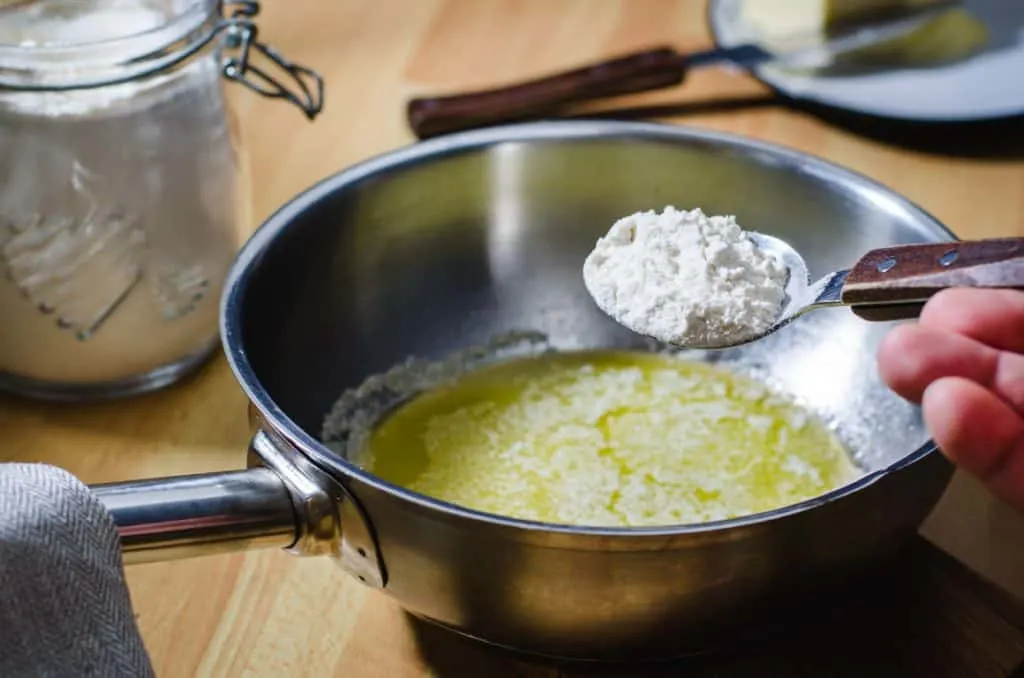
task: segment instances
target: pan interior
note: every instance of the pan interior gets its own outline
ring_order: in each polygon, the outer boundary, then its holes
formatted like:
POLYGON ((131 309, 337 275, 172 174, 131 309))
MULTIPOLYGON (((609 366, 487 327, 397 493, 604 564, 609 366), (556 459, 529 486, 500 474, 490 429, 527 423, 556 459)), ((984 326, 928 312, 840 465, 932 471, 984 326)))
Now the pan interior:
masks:
POLYGON ((446 502, 486 513, 551 524, 602 527, 658 527, 704 523, 766 512, 814 498, 857 479, 862 473, 830 428, 800 406, 752 379, 704 362, 683 360, 667 351, 608 350, 559 352, 538 341, 504 345, 501 357, 482 352, 461 363, 409 363, 345 392, 326 419, 323 433, 326 443, 355 464, 393 484, 446 502))
MULTIPOLYGON (((852 175, 799 156, 698 133, 656 132, 650 127, 629 127, 627 133, 573 135, 571 125, 563 139, 529 132, 494 137, 490 142, 412 152, 352 181, 339 180, 296 212, 255 262, 242 299, 242 344, 257 381, 291 420, 318 440, 326 417, 342 393, 411 359, 437 363, 468 355, 487 359, 490 348, 510 337, 537 336, 558 350, 608 348, 663 349, 619 326, 595 307, 582 282, 581 264, 595 241, 617 218, 639 210, 700 207, 710 214, 735 214, 742 227, 784 239, 805 256, 812 278, 849 266, 867 249, 903 243, 951 239, 947 232, 914 206, 852 175)), ((764 340, 732 350, 686 353, 687 358, 719 363, 753 375, 804 404, 831 424, 865 471, 885 468, 928 442, 918 409, 885 388, 876 374, 875 351, 891 323, 867 323, 843 308, 811 313, 764 340)))

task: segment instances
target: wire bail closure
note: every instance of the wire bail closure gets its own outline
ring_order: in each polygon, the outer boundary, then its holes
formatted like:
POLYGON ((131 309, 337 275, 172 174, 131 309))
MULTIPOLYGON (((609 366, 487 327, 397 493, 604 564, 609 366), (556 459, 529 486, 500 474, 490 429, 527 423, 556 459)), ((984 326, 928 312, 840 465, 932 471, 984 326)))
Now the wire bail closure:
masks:
POLYGON ((315 70, 290 62, 274 49, 258 40, 258 27, 252 19, 259 13, 259 2, 255 0, 229 0, 225 5, 233 8, 228 18, 221 21, 213 33, 227 29, 227 47, 238 50, 238 55, 227 60, 223 68, 224 77, 243 84, 251 90, 269 98, 283 98, 298 107, 311 121, 321 112, 323 101, 323 79, 315 70), (271 62, 287 75, 297 92, 265 70, 250 62, 254 50, 271 62))

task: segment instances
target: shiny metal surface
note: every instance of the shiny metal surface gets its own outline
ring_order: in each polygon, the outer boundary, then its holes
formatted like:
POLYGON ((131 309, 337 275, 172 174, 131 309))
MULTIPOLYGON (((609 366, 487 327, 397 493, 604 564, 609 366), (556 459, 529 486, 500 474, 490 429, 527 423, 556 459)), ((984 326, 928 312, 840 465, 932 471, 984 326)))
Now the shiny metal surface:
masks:
POLYGON ((263 466, 273 471, 287 489, 290 500, 293 505, 293 521, 295 537, 287 549, 297 555, 325 555, 333 552, 340 537, 340 527, 337 514, 338 499, 323 485, 319 483, 297 464, 294 453, 289 455, 283 452, 284 446, 279 447, 265 431, 257 431, 250 445, 249 466, 263 466))
POLYGON ((304 556, 328 555, 336 559, 344 570, 369 586, 380 588, 386 584, 386 572, 365 514, 343 487, 284 441, 266 430, 257 430, 250 447, 249 466, 266 466, 273 470, 284 482, 288 489, 295 512, 295 540, 286 549, 292 554, 304 556))
POLYGON ((590 300, 582 281, 581 264, 597 237, 620 215, 669 204, 737 215, 743 227, 783 239, 802 252, 813 277, 838 270, 864 250, 897 243, 953 240, 953 235, 916 206, 860 176, 792 151, 714 133, 653 124, 558 122, 488 129, 436 139, 371 160, 323 181, 275 213, 241 250, 221 303, 222 335, 228 357, 262 427, 250 451, 250 464, 270 467, 227 476, 250 501, 230 503, 235 490, 219 477, 193 479, 217 501, 190 504, 177 494, 178 478, 99 491, 124 526, 142 525, 154 557, 175 532, 206 520, 252 525, 250 510, 265 517, 260 529, 306 552, 330 554, 370 585, 380 586, 411 613, 488 643, 551 656, 596 660, 657 658, 707 650, 772 622, 781 607, 800 604, 808 615, 827 601, 831 586, 895 549, 920 525, 943 491, 953 471, 928 439, 918 410, 883 387, 875 372, 874 353, 889 324, 864 322, 841 307, 807 315, 759 342, 735 349, 689 354, 757 375, 806 403, 835 426, 866 472, 862 478, 822 497, 769 512, 716 523, 629 529, 539 524, 466 510, 391 486, 338 456, 318 440, 324 417, 341 392, 411 356, 436 359, 511 331, 544 332, 558 348, 653 347, 607 317, 590 300), (285 507, 306 512, 288 532, 285 507), (247 478, 260 478, 254 493, 247 478))
POLYGON ((861 321, 844 308, 816 311, 752 346, 693 356, 747 368, 809 404, 833 423, 868 472, 864 478, 824 497, 770 513, 711 524, 641 529, 587 528, 529 523, 465 510, 395 488, 336 456, 318 441, 322 419, 342 390, 413 355, 433 359, 508 331, 541 330, 560 348, 648 345, 601 313, 587 296, 579 268, 597 237, 621 215, 669 204, 737 215, 741 226, 789 241, 804 257, 814 278, 841 269, 867 249, 900 243, 953 240, 953 235, 915 205, 854 173, 785 149, 699 130, 635 123, 557 122, 489 129, 442 138, 380 157, 324 180, 273 215, 240 253, 222 303, 222 333, 233 369, 267 426, 340 481, 365 510, 388 573, 386 591, 415 614, 488 642, 549 655, 597 659, 663 656, 705 649, 772 615, 777 606, 816 592, 893 549, 918 526, 942 493, 952 470, 928 439, 917 409, 884 388, 875 372, 874 351, 890 324, 861 321))
POLYGON ((842 290, 850 271, 844 270, 823 277, 811 286, 811 292, 813 299, 813 306, 818 307, 842 305, 842 290))
POLYGON ((90 487, 111 514, 120 534, 125 562, 130 563, 195 556, 224 551, 266 546, 289 547, 296 541, 295 515, 290 496, 280 477, 268 468, 251 470, 96 485, 90 487))

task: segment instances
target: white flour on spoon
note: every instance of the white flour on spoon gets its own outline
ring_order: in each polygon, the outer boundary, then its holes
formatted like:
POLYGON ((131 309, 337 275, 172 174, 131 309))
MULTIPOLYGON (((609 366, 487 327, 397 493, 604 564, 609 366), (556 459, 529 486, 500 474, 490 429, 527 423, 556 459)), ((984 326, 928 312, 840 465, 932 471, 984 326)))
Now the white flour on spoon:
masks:
POLYGON ((678 346, 711 346, 728 344, 763 333, 775 322, 783 304, 788 273, 784 265, 750 241, 733 216, 707 216, 699 209, 687 211, 668 206, 660 214, 654 211, 641 212, 619 219, 597 243, 583 265, 584 283, 597 305, 617 322, 638 333, 678 346))

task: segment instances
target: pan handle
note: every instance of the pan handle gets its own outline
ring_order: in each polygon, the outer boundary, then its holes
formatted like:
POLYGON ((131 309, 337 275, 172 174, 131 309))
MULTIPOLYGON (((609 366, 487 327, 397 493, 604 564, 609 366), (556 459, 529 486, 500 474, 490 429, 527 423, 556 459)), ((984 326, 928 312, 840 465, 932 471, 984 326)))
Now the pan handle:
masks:
POLYGON ((125 563, 134 563, 190 557, 222 552, 272 546, 288 548, 296 543, 299 533, 296 511, 291 494, 281 476, 269 468, 256 467, 246 470, 94 485, 90 486, 112 517, 119 531, 125 563))
POLYGON ((343 568, 368 586, 382 588, 387 584, 387 573, 369 516, 346 488, 280 436, 255 422, 257 429, 249 447, 247 470, 94 485, 90 487, 111 515, 120 533, 124 563, 150 562, 271 546, 302 556, 326 555, 335 558, 343 568))

